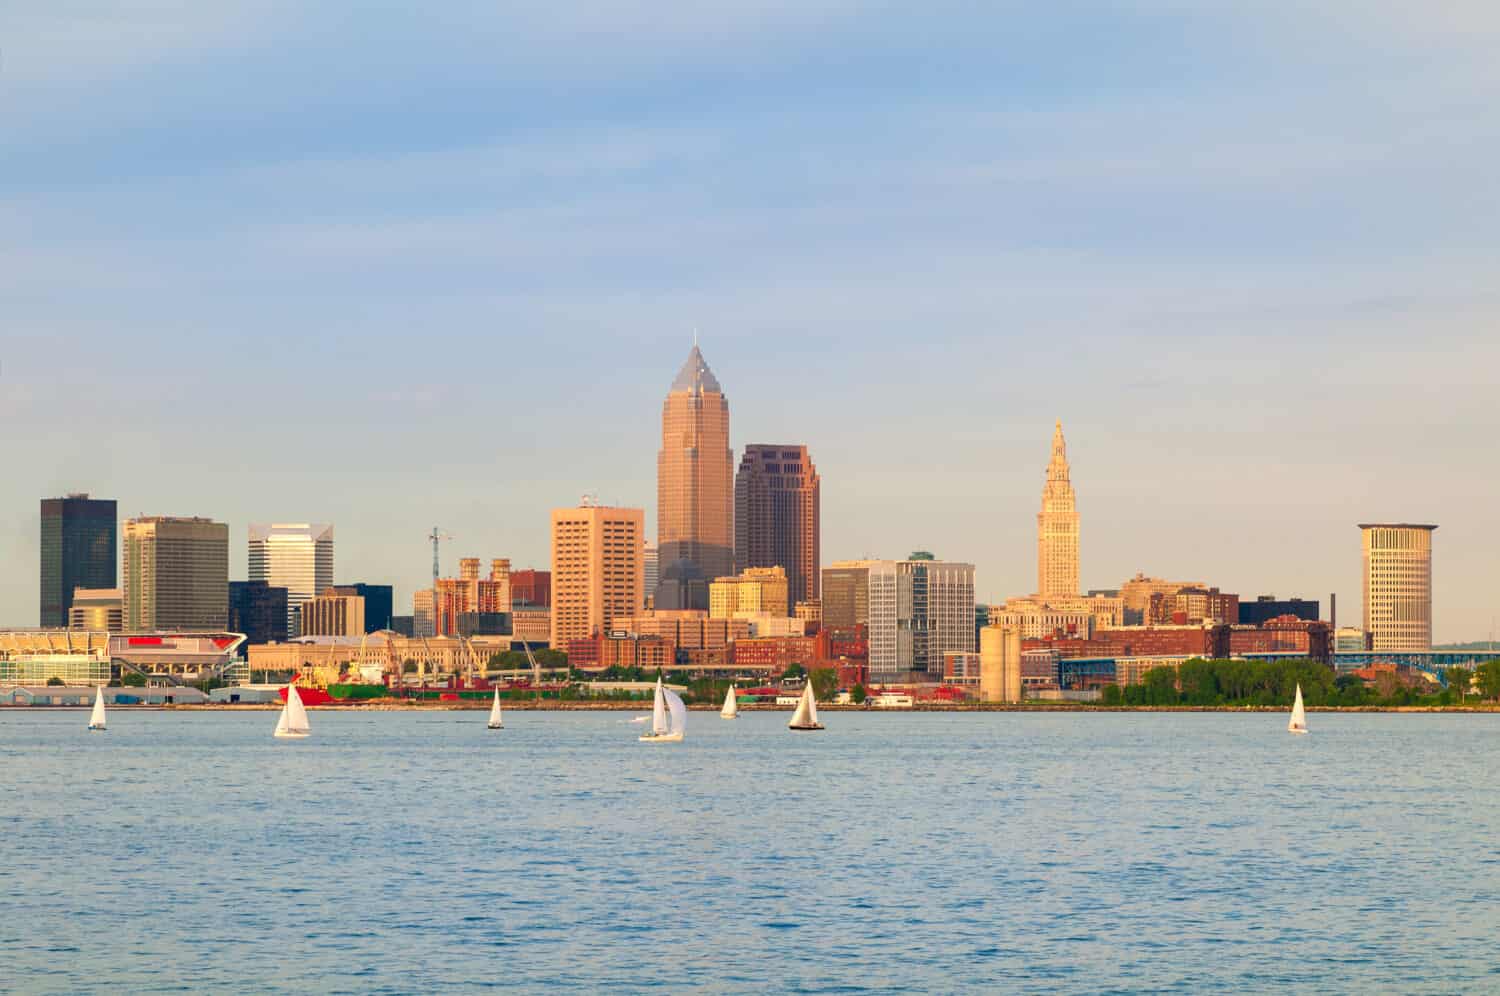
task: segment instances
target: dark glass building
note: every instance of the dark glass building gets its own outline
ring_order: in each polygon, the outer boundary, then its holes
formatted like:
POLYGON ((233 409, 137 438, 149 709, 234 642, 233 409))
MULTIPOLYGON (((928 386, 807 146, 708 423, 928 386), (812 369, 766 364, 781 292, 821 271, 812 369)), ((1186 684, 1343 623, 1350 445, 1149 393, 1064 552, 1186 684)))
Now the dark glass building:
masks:
POLYGON ((798 602, 817 599, 820 595, 820 479, 806 446, 794 445, 751 444, 746 446, 735 482, 736 569, 780 566, 788 573, 790 610, 798 602))
POLYGON ((489 636, 500 635, 507 636, 512 635, 512 614, 508 612, 470 612, 457 614, 456 619, 458 634, 464 638, 482 635, 489 636))
POLYGON ((242 646, 287 641, 288 591, 285 587, 271 586, 264 580, 228 582, 228 598, 227 629, 233 632, 246 634, 247 640, 242 646))
POLYGON ((869 562, 839 562, 821 572, 822 628, 837 633, 851 633, 858 627, 869 625, 869 562))
POLYGON ((393 611, 393 586, 356 583, 355 584, 340 586, 365 599, 365 633, 372 633, 393 628, 391 622, 393 611))
POLYGON ((1261 595, 1254 602, 1240 601, 1238 622, 1243 625, 1259 625, 1281 616, 1289 615, 1305 621, 1318 621, 1320 617, 1320 602, 1316 600, 1291 599, 1281 600, 1272 595, 1261 595))
POLYGON ((110 589, 117 587, 117 505, 115 500, 92 499, 86 494, 71 494, 62 498, 42 499, 40 505, 40 626, 66 628, 75 588, 110 589))

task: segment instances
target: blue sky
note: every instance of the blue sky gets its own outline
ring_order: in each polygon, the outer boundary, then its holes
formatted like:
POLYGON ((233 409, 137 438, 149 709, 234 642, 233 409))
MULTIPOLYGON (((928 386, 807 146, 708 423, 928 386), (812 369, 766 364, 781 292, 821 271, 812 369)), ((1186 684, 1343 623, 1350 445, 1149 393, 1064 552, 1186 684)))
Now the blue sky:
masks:
POLYGON ((1035 517, 1053 418, 1064 419, 1083 519, 1083 583, 1111 588, 1138 570, 1254 593, 1340 595, 1340 622, 1358 622, 1359 520, 1437 521, 1435 628, 1440 638, 1485 638, 1500 608, 1497 492, 1500 161, 1500 13, 1480 3, 1057 3, 710 2, 670 14, 623 1, 542 5, 57 0, 0 6, 0 448, 0 624, 36 622, 37 498, 80 489, 119 499, 122 514, 204 514, 232 524, 231 575, 243 576, 247 524, 271 520, 334 521, 340 580, 393 581, 404 604, 431 565, 423 534, 436 523, 457 537, 446 552, 545 564, 547 510, 586 493, 652 510, 660 400, 697 330, 731 402, 733 442, 807 442, 824 478, 824 560, 925 549, 978 564, 981 598, 1032 590, 1035 517))

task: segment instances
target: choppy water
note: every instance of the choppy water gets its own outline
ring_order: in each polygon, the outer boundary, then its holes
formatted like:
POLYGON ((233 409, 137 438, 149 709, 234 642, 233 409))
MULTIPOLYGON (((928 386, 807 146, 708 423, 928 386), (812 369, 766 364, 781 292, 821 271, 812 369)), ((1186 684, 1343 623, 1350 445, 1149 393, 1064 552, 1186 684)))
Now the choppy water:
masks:
POLYGON ((26 991, 195 991, 428 992, 469 987, 812 992, 1026 990, 1494 991, 1500 988, 1500 798, 1494 776, 1500 717, 1314 714, 1312 736, 1291 738, 1277 715, 828 715, 826 734, 790 735, 783 714, 749 714, 732 723, 694 712, 684 745, 639 745, 626 713, 510 713, 505 732, 485 732, 482 713, 313 713, 310 741, 273 742, 273 713, 136 713, 120 709, 106 734, 86 734, 84 712, 0 711, 0 987, 26 991))

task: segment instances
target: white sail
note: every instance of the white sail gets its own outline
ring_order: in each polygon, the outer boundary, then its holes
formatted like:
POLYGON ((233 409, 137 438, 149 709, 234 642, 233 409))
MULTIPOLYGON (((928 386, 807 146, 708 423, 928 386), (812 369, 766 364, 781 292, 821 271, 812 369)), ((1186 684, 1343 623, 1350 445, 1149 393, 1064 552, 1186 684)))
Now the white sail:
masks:
POLYGON ((1289 733, 1307 733, 1307 728, 1303 698, 1299 683, 1296 688, 1296 695, 1288 726, 1289 733))
POLYGON ((307 737, 310 733, 308 717, 294 683, 288 686, 287 697, 275 731, 275 736, 284 738, 293 737, 307 737))
POLYGON ((492 707, 490 711, 487 726, 490 729, 499 729, 503 728, 502 714, 499 689, 496 685, 492 707))
POLYGON ((88 726, 89 730, 101 731, 106 730, 105 686, 98 686, 88 726))
POLYGON ((667 717, 666 705, 663 693, 664 689, 660 676, 655 691, 651 731, 652 735, 662 735, 670 732, 670 726, 667 717))
POLYGON ((673 690, 664 687, 660 677, 655 690, 651 731, 638 738, 641 742, 664 743, 681 742, 686 722, 686 709, 681 700, 673 690))
POLYGON ((685 706, 681 698, 672 689, 664 689, 664 694, 670 714, 670 727, 669 734, 680 739, 685 733, 687 714, 685 706))
POLYGON ((731 684, 726 696, 721 712, 721 717, 727 719, 732 719, 737 717, 737 691, 735 685, 731 684))
POLYGON ((789 727, 793 729, 817 729, 821 728, 818 722, 814 692, 810 679, 804 687, 804 692, 789 723, 789 727))

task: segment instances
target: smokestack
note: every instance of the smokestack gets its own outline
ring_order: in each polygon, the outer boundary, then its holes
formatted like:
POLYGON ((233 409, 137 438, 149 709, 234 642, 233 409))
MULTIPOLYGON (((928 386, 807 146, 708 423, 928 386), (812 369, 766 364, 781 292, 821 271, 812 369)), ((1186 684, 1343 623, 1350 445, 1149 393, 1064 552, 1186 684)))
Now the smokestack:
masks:
POLYGON ((1336 593, 1330 593, 1329 599, 1330 611, 1330 630, 1336 632, 1337 630, 1337 620, 1336 593))

